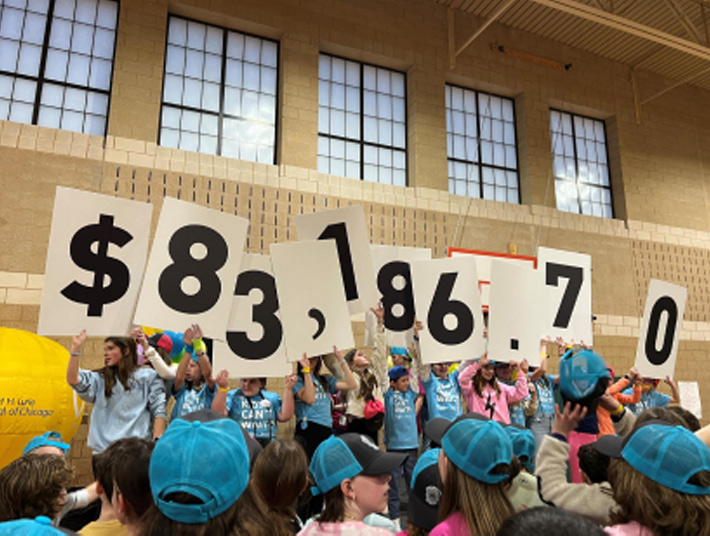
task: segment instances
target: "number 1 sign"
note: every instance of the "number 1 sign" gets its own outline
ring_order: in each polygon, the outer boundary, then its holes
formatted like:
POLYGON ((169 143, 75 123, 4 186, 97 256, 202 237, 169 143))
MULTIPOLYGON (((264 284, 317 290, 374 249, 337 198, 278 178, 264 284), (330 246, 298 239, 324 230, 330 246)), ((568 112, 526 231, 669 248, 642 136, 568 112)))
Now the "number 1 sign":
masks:
POLYGON ((542 311, 545 322, 542 335, 548 335, 553 339, 561 337, 566 341, 574 340, 589 345, 593 345, 591 295, 591 256, 583 254, 540 247, 538 251, 538 272, 543 284, 542 311))
POLYGON ((649 286, 638 344, 635 365, 642 376, 652 378, 664 378, 668 376, 673 377, 677 355, 678 345, 687 296, 687 288, 657 280, 651 280, 649 286))

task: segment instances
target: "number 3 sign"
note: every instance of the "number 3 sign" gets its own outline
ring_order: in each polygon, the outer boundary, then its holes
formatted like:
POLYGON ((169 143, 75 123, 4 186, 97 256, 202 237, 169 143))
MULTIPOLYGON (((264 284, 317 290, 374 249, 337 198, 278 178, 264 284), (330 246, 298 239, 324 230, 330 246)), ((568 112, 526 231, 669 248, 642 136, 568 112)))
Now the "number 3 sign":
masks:
POLYGON ((652 378, 664 378, 668 376, 673 377, 674 373, 681 328, 687 296, 687 288, 657 280, 651 280, 649 286, 638 344, 635 365, 642 376, 652 378))
POLYGON ((232 303, 232 292, 239 269, 249 220, 171 198, 165 198, 157 228, 135 315, 135 323, 164 329, 181 330, 191 323, 199 323, 206 334, 213 338, 220 338, 224 336, 232 303))
POLYGON ((538 251, 538 270, 542 279, 543 291, 543 313, 545 320, 543 327, 543 335, 549 335, 554 339, 561 336, 565 341, 575 340, 589 345, 593 345, 591 295, 591 256, 583 254, 540 247, 538 251))

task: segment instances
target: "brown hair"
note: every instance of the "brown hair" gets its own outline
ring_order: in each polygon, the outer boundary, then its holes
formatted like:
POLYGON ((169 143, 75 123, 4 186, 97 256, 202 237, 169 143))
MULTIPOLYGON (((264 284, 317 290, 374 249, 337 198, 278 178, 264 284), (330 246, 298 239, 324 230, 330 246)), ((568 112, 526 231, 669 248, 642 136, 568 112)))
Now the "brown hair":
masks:
POLYGON ((149 470, 150 458, 154 447, 154 443, 145 439, 134 437, 130 437, 115 441, 103 452, 109 461, 114 485, 124 498, 125 503, 131 508, 130 516, 138 519, 142 517, 153 503, 149 478, 149 470))
MULTIPOLYGON (((612 523, 619 524, 635 521, 651 530, 655 536, 710 536, 710 495, 691 495, 675 491, 660 484, 640 473, 623 459, 612 459, 608 471, 609 482, 612 486, 614 499, 620 508, 611 512, 610 517, 612 523)), ((710 485, 710 472, 701 471, 691 477, 690 481, 699 485, 706 486, 710 485)))
POLYGON ((70 483, 73 476, 72 472, 67 467, 64 459, 53 454, 29 454, 14 461, 0 471, 0 522, 23 518, 33 519, 38 516, 45 516, 52 519, 61 511, 60 497, 70 483))
MULTIPOLYGON (((237 501, 224 512, 203 524, 187 524, 174 521, 163 514, 155 504, 144 514, 141 534, 145 536, 238 536, 239 532, 239 520, 241 516, 237 501)), ((198 499, 190 494, 181 492, 168 495, 167 500, 183 504, 192 504, 199 503, 198 499)))
POLYGON ((368 401, 373 399, 373 393, 378 384, 377 380, 374 374, 367 367, 362 371, 353 370, 353 361, 358 349, 352 349, 345 355, 345 360, 353 372, 359 379, 360 388, 358 396, 364 400, 368 401))
POLYGON ((489 381, 484 380, 482 376, 482 369, 479 369, 474 376, 472 380, 473 386, 476 392, 479 397, 483 397, 483 389, 486 383, 487 383, 496 390, 497 395, 500 396, 501 392, 495 373, 489 381))
POLYGON ((340 484, 326 493, 324 497, 324 507, 321 513, 315 519, 320 523, 339 523, 343 521, 345 516, 345 499, 340 484))
MULTIPOLYGON (((457 512, 462 513, 470 532, 471 536, 483 536, 494 535, 505 520, 515 512, 504 491, 505 483, 489 484, 481 482, 463 472, 447 458, 447 463, 444 491, 439 508, 439 518, 441 522, 457 512)), ((509 464, 501 464, 494 468, 492 472, 503 474, 507 473, 509 469, 509 464)))
POLYGON ((405 531, 407 536, 425 536, 430 532, 414 524, 408 519, 405 531))
POLYGON ((696 416, 679 406, 672 406, 670 407, 652 407, 645 410, 638 415, 634 424, 633 431, 637 429, 643 424, 650 420, 655 419, 663 420, 675 426, 681 426, 687 428, 693 433, 700 429, 700 424, 696 416))
POLYGON ((130 390, 129 381, 133 373, 138 367, 138 361, 135 340, 129 337, 122 337, 113 336, 105 338, 104 343, 111 343, 117 346, 121 350, 122 356, 120 360, 116 366, 104 366, 103 368, 95 370, 104 378, 104 389, 106 399, 110 398, 112 394, 113 388, 118 380, 122 385, 126 391, 130 390))
POLYGON ((296 441, 291 439, 270 442, 257 457, 253 467, 249 486, 261 500, 269 514, 273 518, 274 525, 272 533, 278 535, 293 535, 292 521, 297 515, 294 505, 296 501, 308 484, 308 460, 303 447, 296 441))
MULTIPOLYGON (((323 356, 317 356, 317 362, 311 373, 313 378, 318 381, 319 381, 324 391, 327 393, 329 392, 329 388, 327 379, 321 374, 321 371, 323 363, 323 356)), ((302 381, 304 380, 302 368, 300 361, 297 365, 297 374, 302 381)))

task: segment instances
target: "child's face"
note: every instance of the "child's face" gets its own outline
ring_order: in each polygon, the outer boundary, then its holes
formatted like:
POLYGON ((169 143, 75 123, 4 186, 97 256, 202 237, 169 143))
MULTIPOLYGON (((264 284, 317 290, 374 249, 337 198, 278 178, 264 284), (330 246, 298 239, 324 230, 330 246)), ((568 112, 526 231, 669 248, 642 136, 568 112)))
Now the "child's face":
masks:
POLYGON ((104 343, 104 357, 106 366, 112 367, 113 366, 117 366, 123 356, 123 354, 120 347, 112 342, 108 341, 104 343))
POLYGON ((445 378, 448 374, 448 370, 449 364, 447 363, 432 364, 432 371, 437 378, 445 378))
POLYGON ((642 393, 646 393, 652 390, 656 387, 655 383, 653 379, 644 378, 642 381, 642 393))
POLYGON ((354 494, 356 498, 355 501, 361 513, 365 515, 382 512, 387 506, 389 486, 389 482, 391 478, 390 474, 371 476, 359 475, 353 478, 351 483, 354 494))
POLYGON ((185 380, 190 382, 198 380, 202 377, 200 369, 199 364, 190 358, 185 375, 185 380))
POLYGON ((400 354, 397 354, 392 356, 392 362, 394 366, 406 366, 407 363, 404 355, 400 354))
POLYGON ((409 376, 403 376, 391 382, 393 389, 402 392, 406 392, 409 388, 409 376))
POLYGON ((359 350, 355 354, 353 358, 353 366, 357 368, 365 368, 369 366, 369 360, 367 356, 359 350))
POLYGON ((248 397, 254 396, 259 393, 262 386, 261 380, 257 378, 241 378, 241 390, 244 395, 248 397))
POLYGON ((512 369, 508 363, 504 363, 506 364, 501 364, 495 367, 495 373, 498 379, 502 381, 510 381, 512 374, 512 369))
POLYGON ((480 372, 482 377, 485 381, 489 381, 493 378, 495 374, 494 365, 490 364, 488 364, 481 367, 480 372))

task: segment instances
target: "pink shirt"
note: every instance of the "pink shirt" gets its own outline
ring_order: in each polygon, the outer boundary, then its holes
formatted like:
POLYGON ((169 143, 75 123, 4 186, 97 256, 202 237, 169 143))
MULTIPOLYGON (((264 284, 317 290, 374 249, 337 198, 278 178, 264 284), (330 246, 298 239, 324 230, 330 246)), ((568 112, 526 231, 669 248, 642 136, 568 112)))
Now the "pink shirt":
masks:
POLYGON ((500 389, 500 396, 490 384, 485 384, 482 391, 483 396, 479 396, 473 385, 472 379, 481 367, 477 361, 465 368, 459 375, 459 382, 463 396, 470 412, 475 412, 490 417, 491 415, 490 407, 493 406, 493 420, 506 424, 511 424, 508 404, 519 402, 525 399, 528 394, 527 380, 524 374, 519 374, 515 386, 510 386, 498 381, 497 383, 500 389))
POLYGON ((357 536, 361 535, 370 536, 392 536, 392 533, 386 529, 367 525, 360 521, 353 521, 337 523, 320 523, 314 520, 298 533, 298 536, 318 536, 322 535, 345 536, 357 536))
POLYGON ((446 519, 435 526, 429 534, 429 536, 463 536, 470 535, 470 530, 463 515, 459 512, 456 512, 446 519))
POLYGON ((654 534, 652 530, 634 521, 627 522, 629 523, 619 525, 609 526, 604 529, 606 533, 615 536, 653 536, 654 534))

